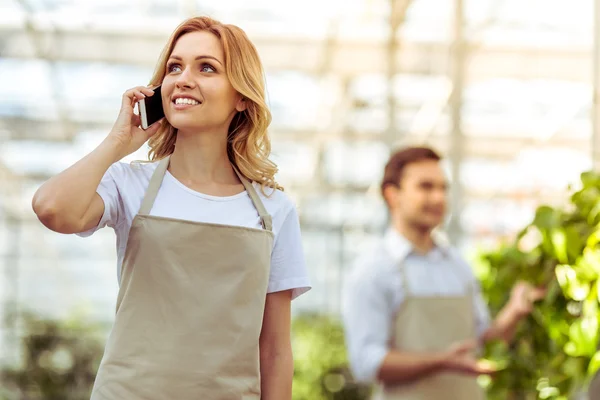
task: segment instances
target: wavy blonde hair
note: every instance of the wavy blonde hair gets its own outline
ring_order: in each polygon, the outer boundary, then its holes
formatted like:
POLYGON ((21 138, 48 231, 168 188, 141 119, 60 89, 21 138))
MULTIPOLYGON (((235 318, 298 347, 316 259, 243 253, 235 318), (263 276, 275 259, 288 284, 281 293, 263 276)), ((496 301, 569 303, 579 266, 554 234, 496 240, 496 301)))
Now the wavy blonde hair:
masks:
MULTIPOLYGON (((225 24, 207 17, 194 17, 184 21, 176 28, 162 52, 150 83, 151 86, 161 85, 166 73, 166 63, 180 37, 187 33, 198 31, 208 31, 215 35, 220 41, 224 51, 224 63, 227 76, 234 89, 246 100, 247 108, 235 115, 228 129, 227 152, 230 162, 248 179, 261 184, 263 191, 265 187, 283 190, 274 177, 278 170, 277 165, 270 160, 271 144, 266 130, 273 119, 265 101, 265 81, 263 68, 257 51, 243 30, 234 25, 225 24)), ((158 132, 149 141, 150 150, 148 156, 151 161, 161 160, 174 152, 177 130, 164 118, 158 132)))

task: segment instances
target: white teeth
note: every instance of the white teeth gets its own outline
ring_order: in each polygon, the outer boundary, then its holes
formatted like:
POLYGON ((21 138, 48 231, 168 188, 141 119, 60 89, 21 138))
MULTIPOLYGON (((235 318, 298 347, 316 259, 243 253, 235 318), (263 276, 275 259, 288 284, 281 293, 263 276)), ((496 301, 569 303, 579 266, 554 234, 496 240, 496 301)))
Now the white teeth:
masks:
POLYGON ((195 105, 199 104, 199 102, 193 99, 187 98, 178 98, 175 100, 175 104, 180 104, 195 105))

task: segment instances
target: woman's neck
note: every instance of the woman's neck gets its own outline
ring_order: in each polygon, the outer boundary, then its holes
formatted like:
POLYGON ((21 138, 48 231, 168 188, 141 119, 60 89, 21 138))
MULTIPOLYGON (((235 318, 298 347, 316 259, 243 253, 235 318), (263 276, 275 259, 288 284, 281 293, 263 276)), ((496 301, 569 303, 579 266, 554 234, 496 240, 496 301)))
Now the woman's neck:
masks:
POLYGON ((217 184, 235 184, 240 183, 234 171, 227 155, 227 144, 225 135, 213 135, 206 133, 202 133, 186 134, 182 132, 178 132, 174 150, 170 160, 169 172, 179 180, 185 183, 190 183, 194 185, 217 184))

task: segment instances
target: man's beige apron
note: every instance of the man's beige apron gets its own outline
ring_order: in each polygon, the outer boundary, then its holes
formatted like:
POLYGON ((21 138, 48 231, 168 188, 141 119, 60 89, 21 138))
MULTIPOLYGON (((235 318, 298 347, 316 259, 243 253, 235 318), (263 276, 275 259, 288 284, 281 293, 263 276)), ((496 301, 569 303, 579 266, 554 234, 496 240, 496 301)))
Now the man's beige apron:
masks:
MULTIPOLYGON (((475 322, 473 308, 472 287, 462 296, 436 296, 424 297, 414 295, 410 289, 405 268, 400 267, 403 281, 403 290, 406 296, 396 316, 392 347, 401 351, 412 352, 428 352, 445 350, 454 343, 475 337, 475 322)), ((382 400, 481 400, 485 398, 484 391, 477 383, 475 378, 454 373, 443 372, 406 384, 380 387, 375 397, 382 400)))
POLYGON ((92 393, 91 400, 260 400, 259 339, 262 323, 268 283, 273 236, 271 220, 253 186, 236 171, 259 214, 264 229, 260 229, 186 221, 149 215, 169 162, 168 157, 160 161, 151 179, 139 212, 133 221, 124 258, 114 326, 109 338, 92 393))

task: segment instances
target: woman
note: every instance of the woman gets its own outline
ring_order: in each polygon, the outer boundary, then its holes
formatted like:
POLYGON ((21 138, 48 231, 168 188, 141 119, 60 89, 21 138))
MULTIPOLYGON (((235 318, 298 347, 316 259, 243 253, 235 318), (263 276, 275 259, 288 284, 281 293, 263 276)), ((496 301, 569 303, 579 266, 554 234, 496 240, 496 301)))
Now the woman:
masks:
POLYGON ((43 224, 54 231, 88 236, 106 224, 116 231, 120 287, 115 321, 92 393, 92 400, 137 399, 161 400, 168 399, 290 399, 293 364, 290 341, 290 301, 310 288, 305 268, 298 218, 292 203, 273 178, 277 167, 268 159, 270 144, 266 131, 271 118, 265 103, 263 70, 255 48, 241 29, 206 18, 191 18, 180 25, 172 35, 158 63, 151 86, 160 84, 165 118, 145 130, 139 129, 140 119, 132 110, 136 102, 154 93, 148 87, 136 87, 124 93, 120 113, 109 135, 95 150, 68 169, 46 182, 33 197, 33 208, 43 224), (117 161, 140 148, 150 138, 150 163, 125 164, 117 161))

